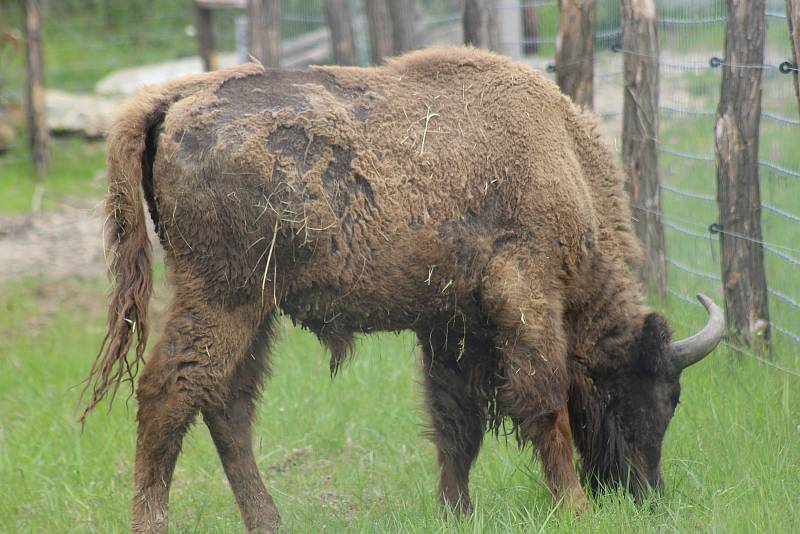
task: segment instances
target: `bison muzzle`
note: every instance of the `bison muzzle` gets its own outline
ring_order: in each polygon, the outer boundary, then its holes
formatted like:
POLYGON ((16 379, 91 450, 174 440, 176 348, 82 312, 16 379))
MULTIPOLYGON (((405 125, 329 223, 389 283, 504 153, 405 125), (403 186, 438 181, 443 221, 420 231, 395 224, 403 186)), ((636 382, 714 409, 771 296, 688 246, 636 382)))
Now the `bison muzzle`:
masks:
POLYGON ((145 364, 137 386, 138 420, 132 526, 135 532, 166 532, 169 486, 184 435, 199 412, 209 428, 248 531, 274 531, 281 524, 278 511, 262 481, 251 448, 251 422, 268 363, 274 317, 280 312, 315 333, 330 350, 333 374, 350 353, 354 333, 410 329, 418 335, 431 437, 438 450, 441 503, 467 513, 471 508, 467 479, 485 433, 507 423, 521 445, 532 444, 554 497, 577 512, 590 506, 573 463, 573 442, 580 454, 582 482, 596 488, 622 484, 637 496, 660 485, 661 446, 679 396, 681 371, 713 350, 722 335, 722 313, 708 298, 699 296, 710 315, 707 327, 686 341, 673 342, 666 320, 646 307, 636 273, 640 252, 632 228, 623 177, 612 153, 599 139, 595 118, 577 108, 540 74, 495 55, 470 49, 437 49, 413 53, 376 68, 317 68, 306 71, 266 70, 255 64, 191 77, 145 90, 127 106, 110 132, 108 143, 107 241, 113 278, 107 336, 88 378, 89 411, 143 363, 148 330, 147 306, 152 286, 151 251, 146 229, 143 195, 161 244, 174 295, 161 337, 145 364))

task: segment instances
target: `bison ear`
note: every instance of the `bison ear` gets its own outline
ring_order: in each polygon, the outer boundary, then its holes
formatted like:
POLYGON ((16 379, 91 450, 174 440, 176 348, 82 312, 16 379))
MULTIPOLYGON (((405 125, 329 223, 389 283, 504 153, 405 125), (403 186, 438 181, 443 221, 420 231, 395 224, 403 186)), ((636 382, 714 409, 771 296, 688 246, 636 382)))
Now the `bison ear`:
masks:
POLYGON ((667 371, 669 367, 669 347, 671 340, 671 332, 665 318, 656 313, 650 313, 645 317, 642 328, 641 334, 639 339, 637 360, 642 369, 651 374, 659 374, 667 371))

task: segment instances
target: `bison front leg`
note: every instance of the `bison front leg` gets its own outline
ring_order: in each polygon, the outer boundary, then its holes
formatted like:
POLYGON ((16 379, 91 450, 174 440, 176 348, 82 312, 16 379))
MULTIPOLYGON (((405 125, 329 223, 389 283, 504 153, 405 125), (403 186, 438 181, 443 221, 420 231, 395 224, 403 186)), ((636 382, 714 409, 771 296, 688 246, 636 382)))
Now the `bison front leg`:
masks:
POLYGON ((479 452, 484 432, 484 422, 480 406, 469 393, 465 373, 459 366, 459 355, 464 362, 470 360, 461 355, 457 340, 449 340, 453 346, 449 346, 444 329, 420 335, 420 341, 424 355, 423 377, 426 396, 426 406, 431 418, 431 430, 429 435, 437 448, 440 472, 439 493, 442 505, 465 514, 471 513, 472 507, 468 487, 470 469, 479 452))
POLYGON ((482 294, 486 312, 495 328, 495 347, 499 352, 501 372, 504 384, 499 388, 497 399, 499 409, 513 420, 520 444, 531 443, 540 457, 549 489, 560 505, 570 507, 579 513, 590 507, 577 475, 574 464, 572 436, 567 411, 569 380, 566 367, 566 342, 561 324, 562 312, 561 298, 557 290, 549 289, 560 286, 557 281, 548 282, 553 273, 557 272, 557 266, 548 265, 549 256, 534 260, 524 253, 497 258, 490 263, 482 294))

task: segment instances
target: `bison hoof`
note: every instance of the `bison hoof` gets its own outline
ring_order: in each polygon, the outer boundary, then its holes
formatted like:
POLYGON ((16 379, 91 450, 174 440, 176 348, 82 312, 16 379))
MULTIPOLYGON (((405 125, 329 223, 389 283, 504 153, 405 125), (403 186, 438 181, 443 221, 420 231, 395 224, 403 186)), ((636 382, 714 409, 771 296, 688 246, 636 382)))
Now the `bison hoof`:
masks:
POLYGON ((592 509, 592 505, 581 488, 577 487, 566 493, 561 501, 561 507, 565 509, 573 511, 576 515, 580 515, 591 510, 592 509))

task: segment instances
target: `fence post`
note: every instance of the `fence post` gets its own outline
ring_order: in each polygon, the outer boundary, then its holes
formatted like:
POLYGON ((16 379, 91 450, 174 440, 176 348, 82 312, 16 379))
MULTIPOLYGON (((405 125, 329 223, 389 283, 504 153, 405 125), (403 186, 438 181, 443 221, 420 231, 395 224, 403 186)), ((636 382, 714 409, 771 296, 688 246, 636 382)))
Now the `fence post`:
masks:
POLYGON ((465 44, 492 50, 498 50, 499 42, 498 24, 496 10, 497 9, 496 0, 464 0, 462 7, 462 17, 464 41, 465 44))
POLYGON ((32 159, 37 173, 41 175, 47 171, 49 166, 49 154, 48 150, 49 134, 46 123, 44 86, 43 75, 43 56, 41 32, 39 0, 24 0, 22 3, 25 29, 27 64, 26 107, 28 134, 32 159))
POLYGON ((535 54, 539 48, 538 43, 539 27, 537 14, 535 6, 523 3, 521 8, 522 12, 523 34, 523 54, 535 54))
POLYGON ((732 337, 737 343, 758 346, 763 343, 768 346, 770 337, 767 287, 763 259, 759 181, 759 127, 761 112, 761 85, 765 35, 765 0, 727 0, 727 17, 721 95, 716 117, 715 142, 722 276, 727 327, 732 337))
POLYGON ((560 0, 560 16, 559 29, 556 44, 556 80, 563 93, 571 97, 576 104, 589 109, 593 108, 593 43, 596 21, 596 9, 595 0, 560 0))
POLYGON ((341 65, 356 65, 356 53, 354 37, 353 23, 349 6, 347 0, 326 0, 325 5, 325 12, 331 34, 331 39, 334 63, 341 65))
POLYGON ((417 22, 417 13, 415 0, 390 0, 388 3, 392 22, 393 42, 393 54, 400 54, 418 47, 417 22))
POLYGON ((646 287, 657 295, 662 303, 666 302, 666 275, 664 230, 661 214, 661 199, 658 169, 659 99, 659 50, 655 4, 653 0, 621 0, 621 16, 623 27, 622 48, 630 53, 624 53, 624 98, 622 139, 624 165, 629 185, 630 201, 634 216, 634 225, 637 235, 644 246, 646 256, 641 275, 646 287))
POLYGON ((798 101, 798 106, 800 106, 800 78, 798 70, 800 66, 800 0, 786 0, 787 16, 792 47, 792 51, 793 61, 795 69, 793 73, 794 79, 795 90, 798 101))
POLYGON ((370 55, 372 63, 379 64, 386 57, 390 56, 393 51, 393 34, 391 17, 387 1, 389 0, 365 0, 365 6, 366 16, 368 21, 368 25, 370 41, 370 55))
POLYGON ((280 0, 247 0, 248 23, 249 29, 249 42, 250 54, 257 59, 266 67, 280 67, 280 0))
POLYGON ((212 21, 212 9, 195 2, 194 7, 198 41, 198 52, 202 62, 205 71, 217 70, 219 68, 217 55, 214 49, 214 37, 212 21))

